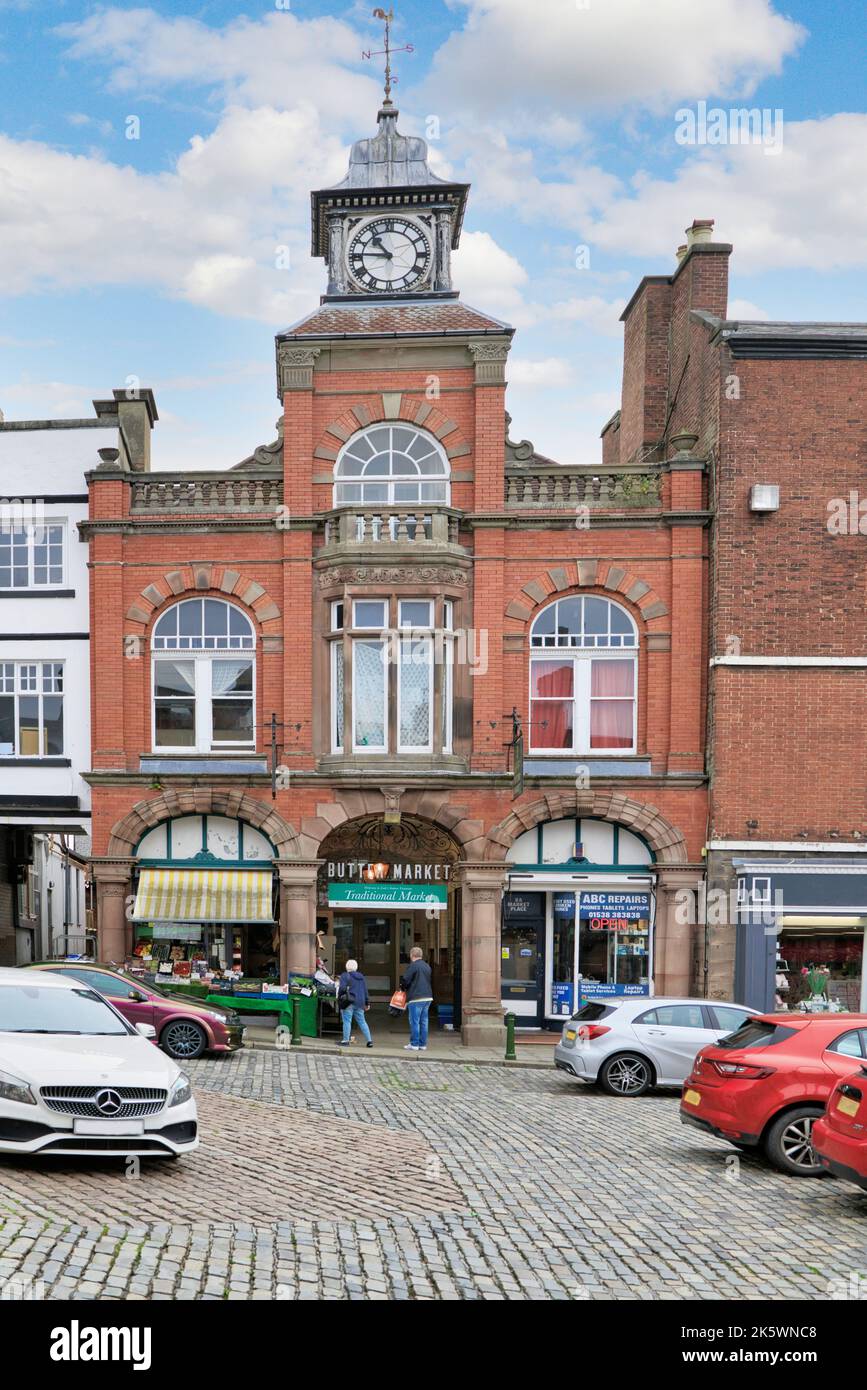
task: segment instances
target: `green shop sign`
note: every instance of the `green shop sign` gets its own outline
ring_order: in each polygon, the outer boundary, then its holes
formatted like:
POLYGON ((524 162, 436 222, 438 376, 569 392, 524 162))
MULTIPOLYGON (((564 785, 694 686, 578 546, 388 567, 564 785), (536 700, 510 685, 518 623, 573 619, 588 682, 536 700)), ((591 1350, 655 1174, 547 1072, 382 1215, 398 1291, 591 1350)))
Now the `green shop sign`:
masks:
POLYGON ((330 907, 374 906, 382 908, 427 908, 437 911, 445 911, 447 907, 447 885, 432 883, 421 884, 386 883, 328 883, 328 903, 330 907))

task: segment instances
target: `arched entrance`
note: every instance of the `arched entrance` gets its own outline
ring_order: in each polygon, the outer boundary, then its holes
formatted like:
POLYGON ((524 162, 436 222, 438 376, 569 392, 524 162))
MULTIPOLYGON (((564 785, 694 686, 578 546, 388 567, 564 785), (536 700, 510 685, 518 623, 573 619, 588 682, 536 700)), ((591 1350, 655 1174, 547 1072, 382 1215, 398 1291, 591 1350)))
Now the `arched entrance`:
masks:
POLYGON ((549 796, 519 808, 489 834, 488 858, 502 862, 506 873, 501 932, 502 1002, 525 1027, 555 1027, 580 1004, 600 999, 665 993, 687 995, 693 984, 692 942, 689 924, 677 920, 676 891, 695 887, 703 869, 689 864, 684 836, 656 808, 619 795, 587 791, 549 796))
POLYGON ((317 929, 321 950, 331 969, 343 970, 347 959, 355 958, 365 975, 373 1003, 386 1003, 409 962, 410 948, 420 946, 432 968, 435 1000, 441 1021, 454 1024, 460 985, 460 889, 457 872, 461 854, 460 845, 449 831, 420 816, 372 814, 345 821, 324 837, 319 848, 320 865, 317 882, 317 929))

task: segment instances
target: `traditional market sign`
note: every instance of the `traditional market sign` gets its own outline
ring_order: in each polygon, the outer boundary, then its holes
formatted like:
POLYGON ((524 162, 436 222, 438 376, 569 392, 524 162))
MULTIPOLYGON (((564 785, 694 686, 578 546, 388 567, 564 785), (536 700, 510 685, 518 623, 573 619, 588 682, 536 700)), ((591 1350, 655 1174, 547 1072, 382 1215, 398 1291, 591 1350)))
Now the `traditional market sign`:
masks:
POLYGON ((375 906, 379 908, 427 908, 438 912, 447 910, 448 891, 445 884, 429 883, 369 882, 338 883, 330 882, 328 888, 328 907, 375 906))

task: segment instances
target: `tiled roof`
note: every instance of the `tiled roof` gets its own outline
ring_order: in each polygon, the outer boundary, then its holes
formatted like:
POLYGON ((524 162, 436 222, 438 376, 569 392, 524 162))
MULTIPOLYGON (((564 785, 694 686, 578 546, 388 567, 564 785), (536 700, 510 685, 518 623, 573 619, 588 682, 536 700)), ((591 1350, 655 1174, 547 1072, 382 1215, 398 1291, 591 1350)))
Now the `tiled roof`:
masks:
POLYGON ((366 336, 370 335, 463 333, 467 332, 512 333, 511 326, 455 300, 434 301, 355 303, 327 303, 279 335, 281 339, 308 337, 366 336))

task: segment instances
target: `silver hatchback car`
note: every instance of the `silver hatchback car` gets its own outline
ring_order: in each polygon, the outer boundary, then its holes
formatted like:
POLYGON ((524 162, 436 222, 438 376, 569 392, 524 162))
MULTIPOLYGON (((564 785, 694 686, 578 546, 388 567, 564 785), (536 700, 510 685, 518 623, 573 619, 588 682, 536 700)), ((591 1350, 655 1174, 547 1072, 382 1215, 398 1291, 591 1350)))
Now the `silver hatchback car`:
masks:
POLYGON ((687 1078, 698 1050, 736 1030, 755 1010, 735 1003, 689 998, 644 998, 586 1002, 566 1024, 554 1053, 555 1067, 584 1082, 598 1082, 607 1093, 618 1096, 640 1096, 654 1086, 680 1086, 687 1078))

